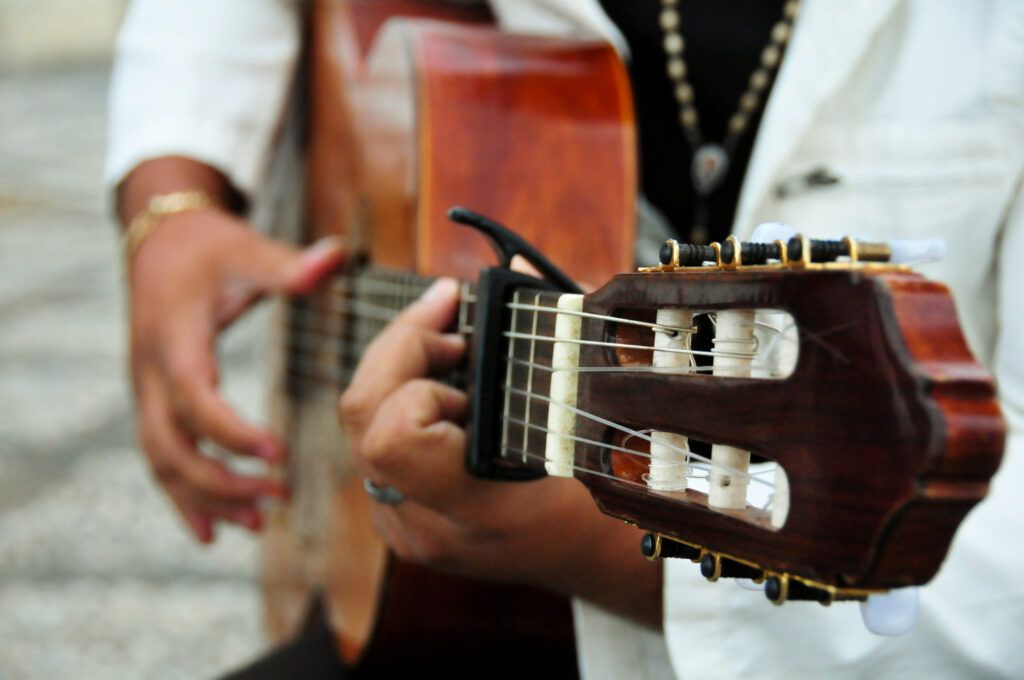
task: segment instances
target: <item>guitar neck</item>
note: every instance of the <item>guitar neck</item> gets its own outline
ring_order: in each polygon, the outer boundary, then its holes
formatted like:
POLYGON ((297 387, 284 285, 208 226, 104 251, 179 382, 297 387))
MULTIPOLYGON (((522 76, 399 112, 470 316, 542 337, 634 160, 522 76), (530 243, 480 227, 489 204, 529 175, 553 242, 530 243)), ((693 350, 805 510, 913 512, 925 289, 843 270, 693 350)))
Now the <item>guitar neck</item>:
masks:
MULTIPOLYGON (((287 309, 287 358, 288 390, 293 397, 299 397, 312 391, 340 393, 348 386, 367 347, 392 319, 413 302, 433 283, 434 279, 382 268, 362 267, 337 277, 320 292, 292 300, 287 309)), ((555 359, 556 313, 560 294, 547 291, 524 289, 517 292, 509 306, 511 313, 504 334, 508 340, 509 356, 488 358, 503 364, 505 382, 495 396, 502 409, 501 450, 503 457, 543 469, 548 444, 549 404, 552 399, 575 402, 574 385, 552 385, 552 367, 555 359)), ((461 289, 458 315, 454 329, 470 338, 476 333, 476 296, 473 284, 463 283, 461 289)), ((463 368, 446 377, 448 383, 464 386, 468 380, 463 368)))
MULTIPOLYGON (((292 300, 286 309, 288 382, 290 394, 299 395, 312 389, 342 392, 351 380, 362 356, 371 342, 402 310, 420 297, 435 279, 393 270, 366 266, 336 277, 322 291, 292 300)), ((469 284, 463 284, 460 298, 457 331, 471 335, 474 302, 473 287, 469 284)))

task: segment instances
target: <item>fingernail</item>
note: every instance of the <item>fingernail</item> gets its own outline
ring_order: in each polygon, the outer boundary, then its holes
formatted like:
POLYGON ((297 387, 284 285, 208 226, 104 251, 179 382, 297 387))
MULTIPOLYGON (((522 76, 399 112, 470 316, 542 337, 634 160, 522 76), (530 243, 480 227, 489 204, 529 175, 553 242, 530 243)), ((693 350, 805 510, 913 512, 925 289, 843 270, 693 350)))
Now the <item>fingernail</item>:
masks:
POLYGON ((454 348, 459 349, 465 349, 467 342, 466 337, 460 333, 446 333, 442 335, 444 341, 454 348))
POLYGON ((421 295, 421 301, 432 301, 444 298, 449 298, 453 297, 457 294, 458 282, 454 279, 445 277, 437 280, 421 295))
POLYGON ((326 252, 340 250, 343 246, 343 242, 341 238, 337 236, 331 235, 319 239, 308 247, 305 252, 305 257, 316 257, 321 255, 326 252))
POLYGON ((242 509, 232 514, 232 519, 237 523, 252 531, 258 530, 262 524, 260 515, 257 511, 250 509, 242 509))
POLYGON ((283 451, 281 447, 277 442, 268 439, 258 443, 255 450, 255 455, 260 458, 269 461, 275 462, 283 459, 283 451))

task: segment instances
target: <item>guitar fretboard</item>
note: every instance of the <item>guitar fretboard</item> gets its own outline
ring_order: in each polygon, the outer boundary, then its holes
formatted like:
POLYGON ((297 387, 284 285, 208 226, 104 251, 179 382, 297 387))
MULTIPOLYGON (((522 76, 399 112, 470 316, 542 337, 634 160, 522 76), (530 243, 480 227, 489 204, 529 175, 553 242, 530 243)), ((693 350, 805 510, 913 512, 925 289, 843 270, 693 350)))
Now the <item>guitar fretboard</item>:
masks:
POLYGON ((297 298, 289 303, 287 311, 287 367, 289 392, 297 398, 312 390, 332 390, 339 393, 349 384, 361 357, 370 343, 400 311, 416 300, 432 284, 432 279, 402 272, 367 267, 336 277, 325 288, 310 295, 297 298))
MULTIPOLYGON (((339 394, 348 386, 367 347, 386 325, 426 290, 434 280, 412 274, 368 267, 334 278, 326 288, 290 302, 287 309, 287 370, 289 394, 297 400, 314 393, 339 394)), ((504 377, 499 401, 503 402, 502 456, 535 466, 543 465, 549 405, 547 399, 549 393, 556 306, 559 294, 544 291, 520 290, 510 306, 508 330, 508 354, 492 358, 504 377)), ((472 337, 475 323, 475 290, 468 284, 463 286, 456 325, 459 332, 472 337)), ((464 387, 466 379, 463 369, 445 377, 445 382, 464 387)))
POLYGON ((543 468, 543 459, 546 445, 553 349, 554 345, 551 341, 555 334, 556 310, 559 294, 545 291, 520 290, 515 295, 511 309, 509 340, 505 371, 501 456, 535 467, 543 468))

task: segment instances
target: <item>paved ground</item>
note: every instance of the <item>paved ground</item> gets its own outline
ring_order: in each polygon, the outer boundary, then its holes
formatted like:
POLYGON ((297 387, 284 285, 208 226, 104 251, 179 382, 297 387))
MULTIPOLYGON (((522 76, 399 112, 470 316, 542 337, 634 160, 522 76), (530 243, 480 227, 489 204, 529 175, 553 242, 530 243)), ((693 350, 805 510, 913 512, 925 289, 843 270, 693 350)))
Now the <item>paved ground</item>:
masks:
MULTIPOLYGON (((209 678, 250 658, 262 648, 254 539, 237 531, 224 532, 213 549, 200 549, 191 542, 152 483, 136 449, 123 365, 124 335, 116 237, 105 216, 100 184, 106 72, 98 67, 75 70, 0 77, 0 641, 0 678, 209 678)), ((259 390, 254 370, 259 319, 229 336, 225 349, 228 393, 249 413, 259 414, 259 390)))

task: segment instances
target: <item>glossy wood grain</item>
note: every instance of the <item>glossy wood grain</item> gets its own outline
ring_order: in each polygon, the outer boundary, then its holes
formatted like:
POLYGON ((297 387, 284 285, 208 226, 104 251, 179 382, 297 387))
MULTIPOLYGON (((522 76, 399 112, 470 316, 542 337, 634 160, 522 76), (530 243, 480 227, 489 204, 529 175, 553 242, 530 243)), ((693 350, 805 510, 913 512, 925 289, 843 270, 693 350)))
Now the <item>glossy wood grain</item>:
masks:
POLYGON ((549 255, 554 254, 571 276, 595 282, 631 267, 636 171, 628 84, 613 52, 606 45, 500 34, 496 32, 443 25, 425 26, 392 25, 386 30, 368 66, 375 83, 360 106, 376 137, 387 144, 367 159, 375 226, 371 251, 373 261, 411 267, 422 273, 474 279, 482 263, 494 261, 487 243, 447 220, 445 213, 452 205, 464 205, 510 225, 549 255), (416 91, 416 100, 403 99, 402 92, 416 91), (407 124, 415 114, 416 128, 407 124))
MULTIPOLYGON (((443 214, 454 203, 480 210, 515 227, 583 281, 601 281, 631 265, 636 169, 630 95, 624 71, 610 47, 592 42, 513 37, 465 24, 487 22, 487 12, 450 4, 351 0, 316 2, 313 21, 307 240, 328 233, 344 235, 353 250, 364 253, 376 264, 432 275, 455 275, 470 279, 494 257, 481 237, 448 223, 443 214), (410 16, 448 19, 447 23, 395 19, 410 16), (603 248, 581 250, 579 244, 596 240, 603 248)), ((281 638, 295 631, 300 598, 325 589, 330 619, 344 657, 381 672, 481 666, 499 658, 506 669, 547 661, 554 674, 570 673, 574 664, 571 623, 567 600, 522 587, 501 586, 439 574, 390 559, 370 527, 366 496, 345 458, 343 446, 327 444, 308 454, 330 459, 329 514, 318 536, 296 539, 301 501, 279 512, 265 551, 269 586, 265 590, 272 630, 281 638), (309 564, 304 555, 315 555, 314 543, 324 555, 318 564, 309 564)), ((292 396, 285 405, 284 428, 297 445, 304 437, 295 428, 319 405, 292 396)))
MULTIPOLYGON (((267 628, 273 640, 282 641, 296 634, 316 593, 322 592, 329 602, 328 612, 346 658, 356 659, 372 636, 385 573, 386 549, 370 526, 360 479, 353 485, 347 471, 343 436, 337 425, 335 391, 300 400, 289 393, 283 362, 270 397, 271 421, 288 442, 293 463, 287 472, 295 495, 291 503, 270 513, 262 547, 262 584, 267 628)), ((309 243, 325 235, 341 235, 352 252, 364 251, 370 238, 370 205, 365 156, 379 153, 381 144, 358 118, 357 102, 373 82, 364 75, 365 63, 382 23, 395 16, 415 17, 474 23, 488 22, 491 14, 483 8, 401 0, 316 0, 306 30, 307 93, 305 154, 307 163, 306 214, 302 240, 309 243)))

